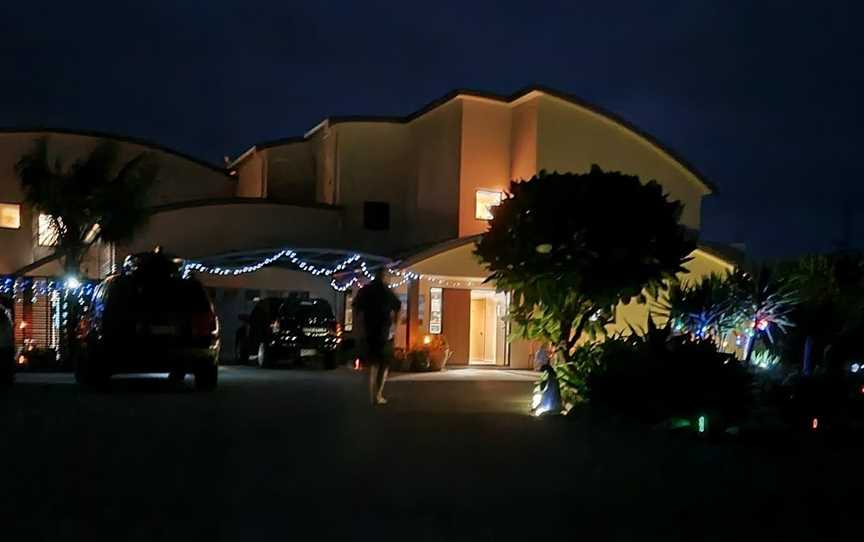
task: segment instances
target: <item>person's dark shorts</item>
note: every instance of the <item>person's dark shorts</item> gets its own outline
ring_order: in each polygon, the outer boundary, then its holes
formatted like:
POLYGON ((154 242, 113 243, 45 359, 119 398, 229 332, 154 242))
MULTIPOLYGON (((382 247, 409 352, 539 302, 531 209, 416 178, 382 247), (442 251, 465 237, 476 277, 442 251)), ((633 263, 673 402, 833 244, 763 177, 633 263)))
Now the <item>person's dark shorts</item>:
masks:
POLYGON ((369 340, 368 337, 366 341, 365 356, 366 360, 370 365, 374 365, 389 369, 393 355, 393 345, 392 341, 369 340))

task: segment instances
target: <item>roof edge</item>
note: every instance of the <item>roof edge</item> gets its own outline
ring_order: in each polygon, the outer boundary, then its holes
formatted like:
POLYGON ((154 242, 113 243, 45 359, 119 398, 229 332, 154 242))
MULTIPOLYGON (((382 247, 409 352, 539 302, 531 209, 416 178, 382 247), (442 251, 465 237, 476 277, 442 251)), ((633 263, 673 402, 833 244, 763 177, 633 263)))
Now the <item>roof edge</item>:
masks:
POLYGON ((611 121, 646 141, 678 164, 699 183, 704 186, 709 194, 718 192, 717 186, 706 178, 704 174, 677 152, 631 122, 614 113, 571 94, 540 84, 535 84, 523 88, 509 95, 504 95, 491 92, 466 88, 459 88, 451 91, 438 98, 427 103, 418 109, 404 116, 362 115, 354 115, 328 116, 304 135, 285 138, 258 143, 249 149, 243 156, 253 150, 267 148, 283 144, 308 141, 310 135, 326 124, 332 125, 351 122, 379 122, 403 124, 408 123, 445 104, 458 97, 469 97, 480 98, 508 104, 515 102, 533 92, 538 92, 567 102, 611 121))
POLYGON ((114 140, 119 142, 139 145, 177 157, 194 163, 198 165, 232 178, 228 170, 199 158, 146 139, 93 130, 79 130, 73 129, 32 126, 22 127, 0 127, 0 134, 36 133, 70 135, 114 140))

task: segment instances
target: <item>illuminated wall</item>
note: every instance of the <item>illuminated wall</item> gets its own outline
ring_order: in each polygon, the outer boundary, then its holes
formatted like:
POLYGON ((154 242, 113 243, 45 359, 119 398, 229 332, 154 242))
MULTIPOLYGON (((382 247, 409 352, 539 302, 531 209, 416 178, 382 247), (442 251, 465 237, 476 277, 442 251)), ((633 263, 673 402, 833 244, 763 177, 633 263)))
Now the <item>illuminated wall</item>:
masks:
MULTIPOLYGON (((650 299, 647 304, 631 303, 627 305, 619 305, 616 310, 616 320, 614 325, 608 327, 610 333, 621 332, 629 333, 629 324, 639 329, 646 329, 648 318, 649 310, 657 323, 664 323, 664 319, 659 317, 655 301, 650 299)), ((678 275, 679 280, 684 281, 698 280, 712 273, 722 275, 730 272, 735 268, 732 264, 701 249, 698 249, 691 254, 692 260, 683 266, 690 272, 678 275)))
POLYGON ((508 189, 511 176, 511 109, 509 105, 481 98, 465 98, 463 102, 461 153, 459 215, 459 236, 463 237, 484 232, 487 228, 487 221, 475 218, 475 196, 477 190, 489 190, 504 191, 508 189))
POLYGON ((587 172, 594 163, 607 170, 617 170, 627 174, 637 174, 643 182, 656 178, 667 191, 671 198, 682 201, 685 205, 681 222, 694 229, 699 229, 700 221, 701 197, 708 194, 708 189, 678 162, 649 142, 611 119, 556 97, 542 95, 536 98, 538 110, 537 131, 537 169, 562 172, 587 172))
MULTIPOLYGON (((120 155, 120 163, 142 153, 150 153, 160 166, 158 181, 152 188, 148 196, 148 205, 168 204, 188 200, 227 197, 233 196, 236 188, 236 181, 220 170, 166 150, 122 139, 110 139, 117 143, 120 155)), ((23 199, 19 181, 14 170, 15 163, 22 155, 31 150, 35 139, 45 136, 49 138, 49 150, 53 156, 62 157, 67 164, 87 155, 104 138, 70 133, 48 132, 0 132, 0 203, 20 203, 23 199)), ((28 206, 22 204, 20 229, 0 229, 0 274, 11 273, 52 252, 51 248, 35 246, 35 214, 28 206)), ((94 253, 85 258, 85 267, 96 276, 105 255, 94 253)))

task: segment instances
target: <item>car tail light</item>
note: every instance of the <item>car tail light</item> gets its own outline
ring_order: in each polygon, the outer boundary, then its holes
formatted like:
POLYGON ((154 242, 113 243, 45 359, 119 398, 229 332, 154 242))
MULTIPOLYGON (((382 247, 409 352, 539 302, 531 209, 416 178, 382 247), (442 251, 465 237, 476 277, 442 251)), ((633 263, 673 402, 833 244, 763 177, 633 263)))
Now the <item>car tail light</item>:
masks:
POLYGON ((217 333, 218 327, 215 313, 210 312, 193 315, 191 321, 191 327, 193 335, 198 336, 207 336, 217 333))

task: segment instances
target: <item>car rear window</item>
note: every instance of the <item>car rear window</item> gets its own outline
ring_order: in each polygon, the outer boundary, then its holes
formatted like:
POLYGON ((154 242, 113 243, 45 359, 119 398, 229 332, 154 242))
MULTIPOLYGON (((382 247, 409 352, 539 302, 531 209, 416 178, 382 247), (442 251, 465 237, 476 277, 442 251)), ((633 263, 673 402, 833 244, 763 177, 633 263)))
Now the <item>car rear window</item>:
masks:
POLYGON ((106 304, 113 306, 125 306, 131 310, 151 312, 204 312, 210 310, 210 302, 202 285, 194 280, 173 277, 155 278, 143 280, 136 277, 120 277, 107 292, 106 304))
POLYGON ((300 303, 287 302, 282 305, 280 312, 281 316, 291 316, 303 319, 315 318, 322 319, 334 319, 333 312, 328 303, 321 301, 315 302, 298 302, 300 303))

